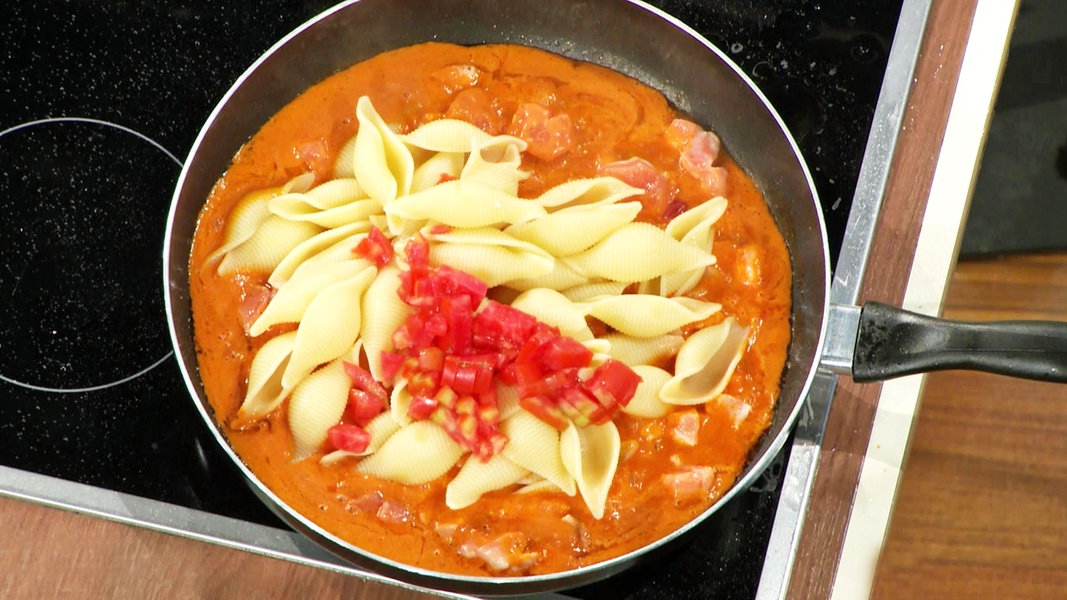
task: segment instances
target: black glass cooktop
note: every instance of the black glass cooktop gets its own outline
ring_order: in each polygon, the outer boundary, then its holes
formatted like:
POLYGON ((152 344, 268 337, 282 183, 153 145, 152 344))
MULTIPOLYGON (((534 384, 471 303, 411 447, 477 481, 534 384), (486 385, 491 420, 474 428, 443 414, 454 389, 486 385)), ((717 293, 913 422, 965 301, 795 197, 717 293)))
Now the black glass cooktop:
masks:
MULTIPOLYGON (((188 396, 171 351, 162 296, 161 248, 171 193, 183 159, 206 117, 235 78, 277 39, 330 5, 327 1, 211 3, 202 1, 106 2, 75 0, 12 4, 7 8, 0 43, 0 240, 0 465, 267 525, 284 527, 248 490, 213 442, 188 396)), ((743 67, 781 112, 807 159, 822 201, 836 261, 901 1, 719 1, 660 0, 654 3, 700 31, 743 67)), ((757 586, 784 467, 784 452, 759 483, 741 494, 663 559, 593 586, 567 593, 577 597, 691 597, 752 598, 757 586)))

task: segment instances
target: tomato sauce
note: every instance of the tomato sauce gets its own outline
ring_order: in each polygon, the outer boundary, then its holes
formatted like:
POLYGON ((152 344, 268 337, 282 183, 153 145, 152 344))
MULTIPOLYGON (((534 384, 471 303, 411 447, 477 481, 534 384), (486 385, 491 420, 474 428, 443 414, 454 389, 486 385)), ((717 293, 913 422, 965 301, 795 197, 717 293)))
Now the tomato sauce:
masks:
MULTIPOLYGON (((520 196, 529 197, 567 180, 596 175, 600 166, 639 155, 666 175, 676 197, 691 206, 707 198, 697 180, 678 167, 679 153, 663 135, 676 114, 660 93, 616 72, 532 49, 505 45, 466 47, 433 43, 391 51, 349 68, 317 84, 275 115, 240 151, 211 194, 200 218, 191 258, 191 292, 200 370, 208 398, 230 443, 257 477, 295 510, 341 538, 376 555, 432 570, 471 575, 498 575, 475 550, 495 542, 508 555, 526 557, 521 566, 502 574, 551 573, 593 564, 639 548, 679 528, 707 508, 731 487, 772 417, 790 336, 791 269, 787 249, 755 183, 724 151, 718 161, 726 170, 728 209, 716 225, 713 250, 718 260, 689 295, 724 305, 719 319, 731 314, 752 331, 751 342, 725 392, 752 407, 737 427, 728 408, 715 401, 656 419, 638 419, 620 414, 615 420, 623 441, 623 452, 602 520, 593 520, 581 497, 545 492, 516 495, 510 489, 488 494, 468 509, 448 510, 443 499, 450 475, 424 485, 408 486, 356 473, 350 458, 326 467, 316 459, 291 462, 292 444, 283 406, 262 422, 240 430, 229 426, 243 399, 250 360, 269 335, 251 340, 244 331, 241 312, 261 301, 266 272, 220 276, 204 261, 221 244, 225 219, 236 202, 251 191, 281 184, 300 173, 314 172, 318 183, 330 178, 335 156, 343 143, 356 133, 355 104, 359 97, 367 94, 386 122, 404 132, 443 116, 465 119, 494 134, 505 133, 514 113, 525 103, 536 103, 570 119, 570 150, 560 155, 526 156, 522 167, 532 175, 521 184, 520 196), (684 411, 695 411, 699 427, 695 446, 680 442, 675 432, 684 411), (684 487, 694 475, 707 490, 692 495, 684 487)), ((663 226, 668 219, 663 203, 648 203, 639 218, 663 226)))

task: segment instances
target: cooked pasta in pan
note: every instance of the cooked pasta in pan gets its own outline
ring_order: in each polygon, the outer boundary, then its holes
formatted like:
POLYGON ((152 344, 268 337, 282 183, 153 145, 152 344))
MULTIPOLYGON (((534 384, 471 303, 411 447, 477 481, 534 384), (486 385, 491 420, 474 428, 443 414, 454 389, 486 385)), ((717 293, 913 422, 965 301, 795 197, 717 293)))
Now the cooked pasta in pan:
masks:
POLYGON ((215 413, 238 455, 280 498, 323 528, 372 554, 434 570, 488 576, 554 572, 602 561, 646 544, 684 524, 728 490, 772 416, 789 338, 789 255, 758 190, 710 131, 674 112, 657 92, 614 72, 523 47, 425 44, 383 54, 319 83, 280 112, 242 149, 207 201, 194 242, 192 296, 201 374, 215 413))

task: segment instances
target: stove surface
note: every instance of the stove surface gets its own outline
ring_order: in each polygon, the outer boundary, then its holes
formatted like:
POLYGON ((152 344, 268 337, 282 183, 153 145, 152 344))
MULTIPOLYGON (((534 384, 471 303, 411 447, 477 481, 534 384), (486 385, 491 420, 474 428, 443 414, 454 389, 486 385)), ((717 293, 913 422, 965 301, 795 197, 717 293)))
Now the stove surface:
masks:
MULTIPOLYGON (((285 528, 255 497, 209 435, 187 394, 170 346, 162 293, 162 240, 172 191, 185 155, 210 111, 238 75, 277 39, 330 5, 324 2, 215 5, 205 2, 104 3, 85 1, 18 3, 9 8, 0 48, 4 67, 0 72, 0 206, 4 213, 0 308, 0 465, 271 527, 285 528)), ((685 21, 727 52, 760 86, 785 119, 807 159, 819 192, 836 261, 901 3, 730 0, 712 5, 694 0, 663 0, 652 3, 685 21)), ((742 493, 673 549, 666 559, 638 567, 599 584, 567 592, 572 597, 690 597, 751 598, 755 592, 778 497, 787 447, 756 486, 742 493)))

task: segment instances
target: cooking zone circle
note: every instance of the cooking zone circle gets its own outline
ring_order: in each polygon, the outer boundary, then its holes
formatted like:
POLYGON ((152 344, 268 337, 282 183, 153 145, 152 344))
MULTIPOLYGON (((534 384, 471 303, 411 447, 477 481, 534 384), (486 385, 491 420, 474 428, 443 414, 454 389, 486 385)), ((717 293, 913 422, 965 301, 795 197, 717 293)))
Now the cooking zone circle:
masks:
POLYGON ((6 158, 0 186, 0 205, 8 221, 4 269, 0 270, 1 310, 8 321, 0 331, 0 343, 5 356, 0 375, 5 382, 40 391, 73 393, 90 391, 126 383, 165 362, 172 355, 164 327, 165 311, 155 287, 162 269, 156 249, 165 226, 165 206, 182 162, 146 135, 114 123, 87 118, 63 117, 27 122, 0 132, 0 153, 6 158))

